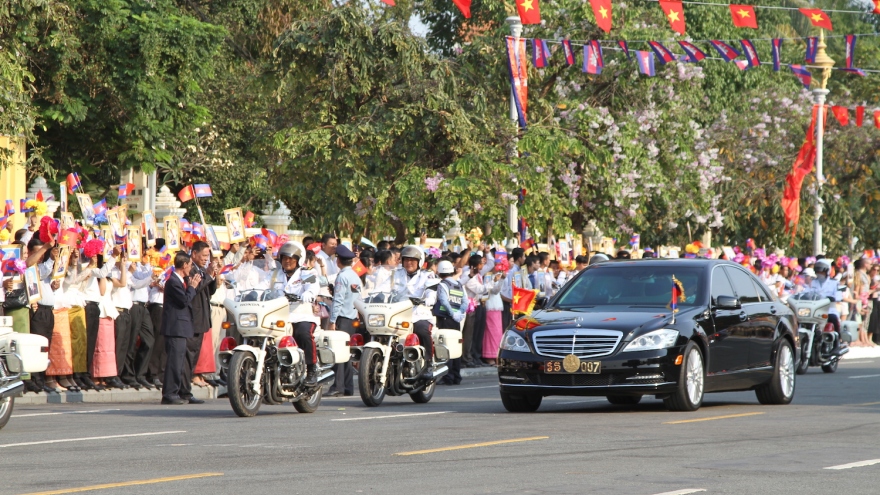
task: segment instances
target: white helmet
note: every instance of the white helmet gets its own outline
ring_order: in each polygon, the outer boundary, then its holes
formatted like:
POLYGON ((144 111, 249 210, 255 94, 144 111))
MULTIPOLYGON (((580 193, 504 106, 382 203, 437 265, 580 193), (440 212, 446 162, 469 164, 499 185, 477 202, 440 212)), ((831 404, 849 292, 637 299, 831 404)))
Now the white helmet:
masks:
POLYGON ((809 267, 803 270, 803 275, 804 275, 811 278, 816 278, 816 274, 813 268, 809 267))
POLYGON ((609 257, 606 255, 602 253, 597 253, 590 258, 588 264, 591 265, 607 261, 609 261, 609 257))
POLYGON ((455 270, 453 264, 449 261, 443 260, 438 263, 438 274, 454 274, 455 270))
POLYGON ((301 258, 305 250, 301 243, 294 241, 289 241, 283 244, 278 253, 278 259, 280 260, 282 256, 292 257, 297 256, 301 258))
POLYGON ((813 269, 814 268, 815 273, 824 272, 827 274, 830 273, 831 264, 825 259, 821 259, 815 262, 813 269))
POLYGON ((420 267, 424 264, 425 260, 425 255, 424 251, 420 248, 414 245, 405 246, 402 250, 400 254, 401 260, 407 258, 419 260, 418 261, 420 267))

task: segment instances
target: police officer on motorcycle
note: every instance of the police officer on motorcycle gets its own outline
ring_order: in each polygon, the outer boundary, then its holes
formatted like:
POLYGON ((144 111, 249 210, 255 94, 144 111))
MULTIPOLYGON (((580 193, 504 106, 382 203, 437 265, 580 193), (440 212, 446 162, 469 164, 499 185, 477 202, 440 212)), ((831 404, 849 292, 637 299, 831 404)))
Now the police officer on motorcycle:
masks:
POLYGON ((828 310, 828 322, 833 325, 838 335, 835 351, 839 350, 841 339, 841 332, 838 309, 836 303, 841 301, 841 294, 838 281, 830 277, 830 270, 831 266, 827 259, 821 259, 816 261, 813 268, 817 277, 811 281, 809 290, 815 291, 828 298, 831 304, 828 310))
POLYGON ((433 380, 433 343, 431 334, 433 314, 431 309, 435 303, 437 295, 436 291, 428 286, 430 281, 435 278, 433 272, 420 269, 425 254, 419 247, 411 245, 403 248, 401 252, 401 269, 396 270, 394 282, 395 291, 419 302, 413 309, 413 329, 424 349, 426 365, 419 377, 426 380, 433 380))

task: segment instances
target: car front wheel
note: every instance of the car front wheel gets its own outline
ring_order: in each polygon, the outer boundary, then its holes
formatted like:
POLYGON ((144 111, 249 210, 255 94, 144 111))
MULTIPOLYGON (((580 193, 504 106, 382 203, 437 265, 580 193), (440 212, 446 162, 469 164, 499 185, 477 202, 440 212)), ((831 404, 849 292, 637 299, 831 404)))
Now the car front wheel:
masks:
POLYGON ((698 346, 692 340, 685 348, 683 361, 680 372, 677 391, 670 396, 664 399, 665 406, 672 411, 695 411, 701 406, 704 394, 705 368, 701 352, 698 346))
POLYGON ((542 396, 534 394, 512 394, 502 391, 500 393, 502 402, 506 410, 510 412, 534 412, 540 407, 542 400, 542 396))
POLYGON ((796 371, 794 361, 794 357, 791 345, 788 341, 782 340, 777 351, 775 367, 772 379, 767 383, 760 386, 756 389, 756 396, 761 404, 774 404, 781 405, 790 403, 794 395, 796 371))

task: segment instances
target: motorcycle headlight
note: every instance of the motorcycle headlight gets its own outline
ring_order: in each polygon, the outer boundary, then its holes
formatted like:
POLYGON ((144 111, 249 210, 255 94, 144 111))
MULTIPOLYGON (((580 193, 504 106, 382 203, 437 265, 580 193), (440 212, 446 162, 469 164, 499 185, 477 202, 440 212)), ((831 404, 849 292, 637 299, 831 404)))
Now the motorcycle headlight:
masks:
POLYGON ((239 317, 238 325, 243 328, 247 328, 256 327, 258 323, 256 314, 241 314, 239 317))
POLYGON ((807 317, 811 316, 811 312, 809 308, 802 308, 798 310, 797 315, 800 316, 807 317))
POLYGON ((623 349, 623 352, 664 349, 674 345, 679 335, 678 330, 668 329, 660 329, 643 335, 636 338, 623 349))
POLYGON ((385 326, 385 316, 380 314, 369 314, 367 322, 369 326, 374 327, 381 327, 385 326))
POLYGON ((503 336, 501 342, 501 349, 506 350, 522 352, 531 352, 524 338, 517 332, 509 329, 503 336))

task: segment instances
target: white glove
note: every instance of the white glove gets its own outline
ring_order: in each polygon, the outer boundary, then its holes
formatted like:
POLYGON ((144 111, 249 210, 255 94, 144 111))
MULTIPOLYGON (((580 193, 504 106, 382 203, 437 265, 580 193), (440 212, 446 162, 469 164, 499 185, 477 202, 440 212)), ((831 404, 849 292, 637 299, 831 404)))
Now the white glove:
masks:
POLYGON ((315 299, 315 298, 312 294, 306 293, 301 298, 301 300, 305 303, 309 304, 314 303, 315 299))
POLYGON ((465 315, 463 314, 465 313, 454 313, 452 317, 453 318, 455 322, 459 323, 463 320, 465 315))

